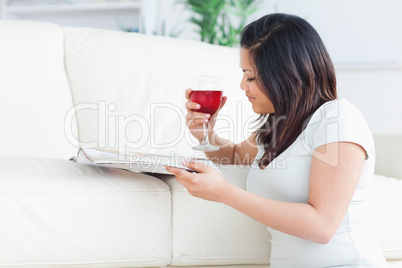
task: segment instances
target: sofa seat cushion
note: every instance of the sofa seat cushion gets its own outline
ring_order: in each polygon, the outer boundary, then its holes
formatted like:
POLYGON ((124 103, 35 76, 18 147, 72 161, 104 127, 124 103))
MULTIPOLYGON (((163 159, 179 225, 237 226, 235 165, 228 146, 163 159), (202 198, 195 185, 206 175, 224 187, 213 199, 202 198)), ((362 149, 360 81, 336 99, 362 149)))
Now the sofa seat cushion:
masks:
POLYGON ((30 266, 107 267, 140 267, 165 266, 171 262, 171 195, 167 185, 154 177, 120 170, 81 165, 65 160, 19 157, 0 157, 0 209, 1 213, 0 230, 0 267, 30 266))
MULTIPOLYGON (((178 183, 174 177, 169 175, 159 176, 168 184, 171 189, 172 197, 172 219, 173 247, 172 266, 199 265, 234 265, 257 264, 269 264, 270 250, 269 235, 264 225, 254 220, 232 208, 223 204, 204 200, 196 198, 190 195, 185 187, 178 183)), ((244 167, 228 165, 219 167, 222 174, 227 180, 238 187, 245 188, 245 184, 249 167, 244 167)))

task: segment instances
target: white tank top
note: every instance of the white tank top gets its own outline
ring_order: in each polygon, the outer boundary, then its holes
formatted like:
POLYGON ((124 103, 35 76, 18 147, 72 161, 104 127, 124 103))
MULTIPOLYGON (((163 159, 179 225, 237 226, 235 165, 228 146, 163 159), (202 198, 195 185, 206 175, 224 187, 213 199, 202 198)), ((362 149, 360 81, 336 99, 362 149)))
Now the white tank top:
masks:
POLYGON ((364 118, 358 109, 346 100, 340 99, 325 103, 314 113, 307 126, 292 145, 277 157, 263 170, 259 169, 257 160, 263 155, 263 148, 259 146, 257 157, 249 173, 247 181, 247 190, 263 197, 275 200, 300 203, 307 203, 309 195, 309 178, 312 155, 314 149, 324 144, 341 141, 352 142, 360 145, 365 149, 367 154, 360 180, 352 201, 340 226, 333 238, 328 244, 322 245, 277 231, 268 227, 267 229, 271 234, 271 268, 289 268, 342 267, 387 267, 385 259, 378 247, 367 218, 367 200, 374 173, 375 157, 374 144, 371 132, 364 118))

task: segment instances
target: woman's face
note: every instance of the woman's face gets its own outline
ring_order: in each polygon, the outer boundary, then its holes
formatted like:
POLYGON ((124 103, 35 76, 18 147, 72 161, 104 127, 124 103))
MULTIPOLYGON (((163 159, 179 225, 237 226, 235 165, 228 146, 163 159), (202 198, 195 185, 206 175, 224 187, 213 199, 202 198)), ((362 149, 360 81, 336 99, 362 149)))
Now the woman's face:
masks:
POLYGON ((258 114, 265 114, 274 113, 275 111, 272 103, 260 88, 256 80, 256 73, 250 61, 249 54, 248 50, 241 48, 240 53, 240 66, 243 71, 243 77, 240 85, 241 89, 245 91, 245 93, 252 105, 253 111, 258 114))

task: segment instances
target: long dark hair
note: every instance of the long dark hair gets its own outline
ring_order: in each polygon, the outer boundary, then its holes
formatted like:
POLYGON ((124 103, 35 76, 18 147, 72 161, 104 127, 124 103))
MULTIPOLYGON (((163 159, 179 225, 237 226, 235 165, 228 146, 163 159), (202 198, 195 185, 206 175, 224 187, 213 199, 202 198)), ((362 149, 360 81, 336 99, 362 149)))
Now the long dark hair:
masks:
POLYGON ((243 31, 240 44, 242 48, 248 50, 251 62, 256 73, 256 80, 260 87, 272 103, 276 113, 260 116, 261 127, 257 131, 257 142, 264 146, 264 153, 259 163, 260 169, 266 166, 276 157, 284 151, 294 142, 304 129, 306 124, 314 112, 324 103, 337 98, 335 70, 329 55, 320 37, 314 28, 305 20, 297 16, 277 13, 267 15, 247 25, 243 31))

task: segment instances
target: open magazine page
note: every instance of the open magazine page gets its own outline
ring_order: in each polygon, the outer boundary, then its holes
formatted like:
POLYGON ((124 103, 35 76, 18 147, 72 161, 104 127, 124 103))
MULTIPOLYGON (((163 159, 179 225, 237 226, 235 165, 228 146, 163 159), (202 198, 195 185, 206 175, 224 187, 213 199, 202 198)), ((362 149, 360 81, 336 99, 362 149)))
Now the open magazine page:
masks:
POLYGON ((94 165, 99 166, 113 168, 123 169, 136 172, 144 172, 164 174, 171 174, 163 166, 170 166, 184 169, 194 173, 195 171, 189 169, 182 164, 184 160, 188 161, 190 160, 204 163, 216 169, 216 166, 210 161, 206 159, 192 158, 188 158, 177 156, 140 153, 131 153, 127 155, 117 154, 119 152, 96 149, 84 148, 80 148, 75 161, 80 164, 94 165))

